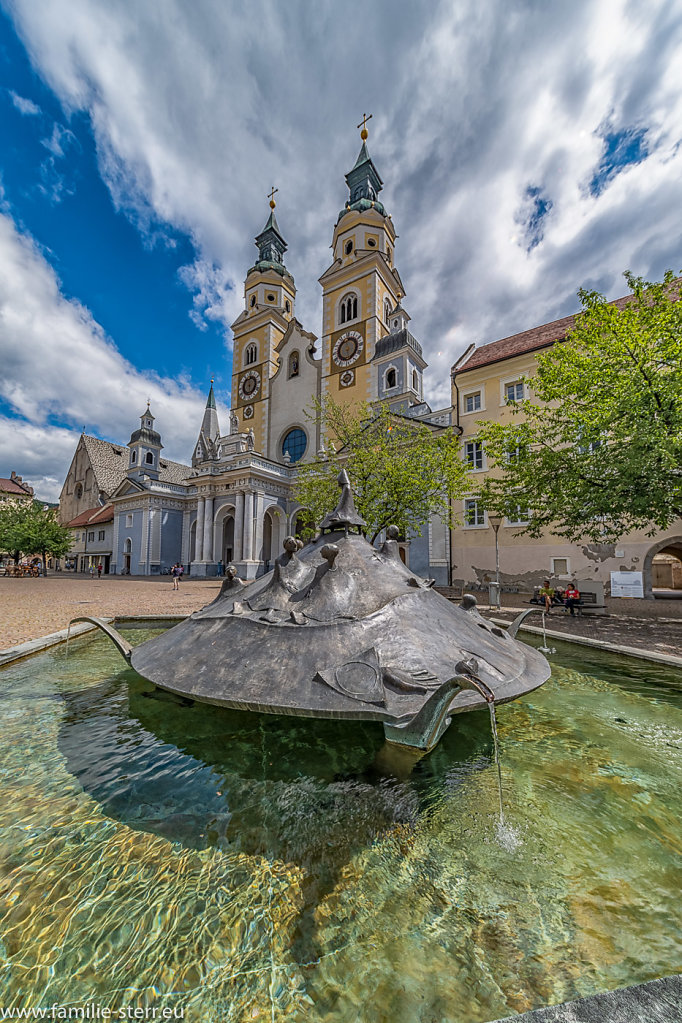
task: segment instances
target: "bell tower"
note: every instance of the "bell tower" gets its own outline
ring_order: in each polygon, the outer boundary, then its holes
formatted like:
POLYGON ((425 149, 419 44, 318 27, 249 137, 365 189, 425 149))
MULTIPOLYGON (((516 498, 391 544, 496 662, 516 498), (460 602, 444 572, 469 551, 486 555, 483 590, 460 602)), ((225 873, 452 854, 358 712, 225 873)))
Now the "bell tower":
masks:
POLYGON ((267 446, 269 419, 269 383, 278 366, 277 347, 294 315, 295 289, 293 277, 283 263, 287 245, 279 229, 274 211, 276 204, 274 199, 277 189, 273 188, 269 197, 271 211, 265 227, 255 240, 259 257, 246 276, 244 292, 244 310, 232 325, 234 338, 232 388, 232 409, 238 418, 240 432, 254 431, 255 451, 267 454, 267 446))
POLYGON ((322 395, 330 394, 339 403, 377 399, 377 376, 371 364, 378 340, 389 332, 389 315, 398 305, 405 291, 394 263, 395 230, 391 218, 378 198, 383 183, 369 154, 367 146, 367 121, 372 115, 364 115, 360 125, 362 142, 361 149, 354 166, 345 176, 350 194, 337 219, 332 240, 333 262, 319 280, 323 290, 322 395))

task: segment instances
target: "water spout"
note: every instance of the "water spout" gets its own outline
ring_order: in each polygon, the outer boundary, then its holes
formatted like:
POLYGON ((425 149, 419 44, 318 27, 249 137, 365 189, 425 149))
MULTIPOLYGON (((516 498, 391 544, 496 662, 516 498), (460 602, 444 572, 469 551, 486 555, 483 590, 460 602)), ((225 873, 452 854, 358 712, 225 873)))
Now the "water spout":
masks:
POLYGON ((544 610, 542 614, 543 646, 539 648, 542 653, 547 654, 552 654, 556 652, 556 648, 550 648, 547 646, 546 625, 546 616, 544 610))

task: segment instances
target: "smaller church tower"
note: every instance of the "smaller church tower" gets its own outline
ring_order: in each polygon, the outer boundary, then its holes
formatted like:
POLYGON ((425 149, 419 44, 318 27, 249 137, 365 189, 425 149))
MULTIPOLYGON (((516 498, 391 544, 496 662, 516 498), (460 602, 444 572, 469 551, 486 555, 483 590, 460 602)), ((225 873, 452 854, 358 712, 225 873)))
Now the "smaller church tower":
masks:
POLYGON ((232 325, 234 337, 232 391, 232 409, 238 418, 238 432, 253 431, 256 450, 266 454, 269 434, 269 406, 270 380, 279 366, 277 348, 294 316, 295 288, 293 277, 283 263, 287 245, 279 229, 275 212, 274 187, 270 195, 270 214, 264 229, 255 239, 258 250, 258 260, 246 275, 244 295, 244 310, 232 325))
POLYGON ((160 434, 154 430, 154 417, 151 412, 148 401, 146 410, 140 417, 140 428, 134 431, 128 443, 129 451, 129 457, 128 476, 137 476, 146 475, 153 479, 159 479, 159 462, 162 446, 160 434))
POLYGON ((427 364, 423 358, 421 345, 408 330, 409 316, 399 303, 388 314, 389 333, 377 342, 372 362, 376 373, 376 391, 378 399, 387 401, 391 407, 397 404, 408 406, 421 403, 423 399, 423 372, 427 364))
POLYGON ((192 466, 194 467, 208 459, 214 459, 218 457, 218 447, 217 443, 220 436, 220 431, 212 380, 199 435, 192 457, 192 466))

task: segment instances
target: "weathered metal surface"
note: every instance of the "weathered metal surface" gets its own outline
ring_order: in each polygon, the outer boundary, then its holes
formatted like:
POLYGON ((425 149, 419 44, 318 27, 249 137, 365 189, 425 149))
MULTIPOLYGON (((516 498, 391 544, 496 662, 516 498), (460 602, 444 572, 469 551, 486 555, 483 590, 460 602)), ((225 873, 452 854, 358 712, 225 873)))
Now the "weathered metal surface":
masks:
POLYGON ((321 538, 299 553, 289 541, 271 573, 245 586, 230 577, 217 599, 183 623, 133 650, 132 665, 140 674, 166 690, 209 704, 276 714, 382 721, 391 740, 428 749, 441 733, 448 716, 486 704, 480 686, 492 692, 496 703, 505 703, 541 685, 550 674, 546 659, 532 648, 516 642, 480 616, 471 597, 465 607, 453 605, 415 575, 399 560, 396 540, 390 539, 377 551, 360 535, 346 535, 345 528, 321 538), (436 717, 430 724, 420 712, 440 689, 439 697, 431 702, 436 717))

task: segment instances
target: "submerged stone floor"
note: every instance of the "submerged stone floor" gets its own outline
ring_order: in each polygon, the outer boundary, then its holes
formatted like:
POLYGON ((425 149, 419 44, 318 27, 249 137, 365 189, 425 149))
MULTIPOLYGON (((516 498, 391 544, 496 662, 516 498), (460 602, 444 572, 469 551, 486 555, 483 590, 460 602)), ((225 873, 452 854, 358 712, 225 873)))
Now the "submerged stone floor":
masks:
POLYGON ((680 1023, 682 1008, 682 976, 673 976, 626 988, 600 994, 555 1006, 538 1009, 519 1015, 499 1020, 493 1023, 680 1023))

